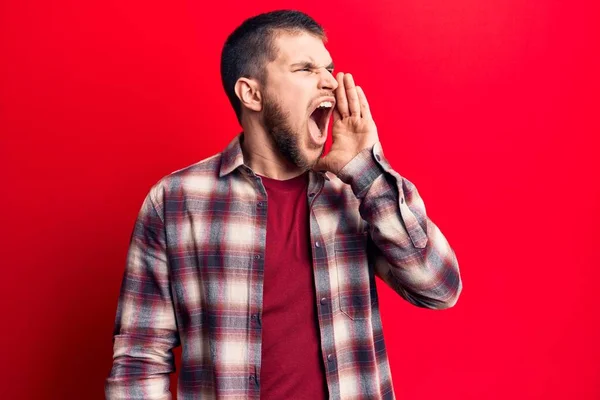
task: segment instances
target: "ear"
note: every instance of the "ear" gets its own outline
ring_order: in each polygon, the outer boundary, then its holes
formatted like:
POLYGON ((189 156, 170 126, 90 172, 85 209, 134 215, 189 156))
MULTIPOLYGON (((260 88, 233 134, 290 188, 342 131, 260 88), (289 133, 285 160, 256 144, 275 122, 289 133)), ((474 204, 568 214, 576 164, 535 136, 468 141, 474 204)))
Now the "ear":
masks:
POLYGON ((241 103, 242 107, 245 107, 253 111, 258 112, 262 111, 262 94, 261 94, 258 82, 255 80, 242 77, 237 80, 234 88, 235 92, 241 103))

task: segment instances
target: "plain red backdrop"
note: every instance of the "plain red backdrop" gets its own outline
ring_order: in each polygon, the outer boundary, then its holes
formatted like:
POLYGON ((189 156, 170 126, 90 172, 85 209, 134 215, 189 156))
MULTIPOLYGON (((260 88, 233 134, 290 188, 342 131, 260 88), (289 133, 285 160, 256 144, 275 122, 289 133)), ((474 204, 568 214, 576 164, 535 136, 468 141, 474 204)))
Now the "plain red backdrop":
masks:
POLYGON ((128 242, 139 207, 150 186, 162 176, 220 151, 240 129, 219 82, 219 56, 225 37, 246 17, 275 8, 299 8, 325 25, 337 71, 352 72, 368 96, 384 149, 396 170, 414 183, 423 197, 430 217, 439 225, 458 255, 465 291, 454 309, 440 312, 414 308, 380 284, 383 324, 398 399, 600 399, 599 226, 599 49, 598 8, 593 1, 528 1, 434 0, 314 2, 195 2, 2 0, 0 6, 0 155, 3 184, 0 207, 4 311, 1 333, 2 399, 102 399, 104 380, 111 367, 113 323, 128 242))

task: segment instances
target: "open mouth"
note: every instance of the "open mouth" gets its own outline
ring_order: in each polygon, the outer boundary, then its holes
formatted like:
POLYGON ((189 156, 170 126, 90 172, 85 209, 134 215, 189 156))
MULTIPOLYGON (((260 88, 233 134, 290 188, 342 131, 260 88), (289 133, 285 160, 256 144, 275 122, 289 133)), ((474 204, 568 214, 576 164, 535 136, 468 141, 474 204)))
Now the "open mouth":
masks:
POLYGON ((328 101, 324 101, 318 105, 316 109, 311 113, 309 120, 309 130, 312 138, 316 145, 320 145, 324 144, 327 134, 328 123, 330 119, 333 108, 333 103, 328 101))

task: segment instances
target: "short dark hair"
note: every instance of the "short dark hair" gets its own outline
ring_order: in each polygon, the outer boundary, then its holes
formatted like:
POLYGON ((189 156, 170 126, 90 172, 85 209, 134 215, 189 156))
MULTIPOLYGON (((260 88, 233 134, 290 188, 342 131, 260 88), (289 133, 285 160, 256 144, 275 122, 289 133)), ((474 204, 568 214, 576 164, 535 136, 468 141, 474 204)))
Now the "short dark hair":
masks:
POLYGON ((266 63, 276 60, 277 50, 273 41, 280 32, 293 33, 307 32, 321 38, 325 43, 327 39, 323 28, 312 18, 304 13, 294 10, 278 10, 255 16, 246 20, 230 34, 224 45, 221 56, 221 78, 224 89, 234 109, 237 118, 241 125, 242 106, 235 93, 235 84, 240 77, 253 78, 257 79, 263 84, 266 80, 266 63))

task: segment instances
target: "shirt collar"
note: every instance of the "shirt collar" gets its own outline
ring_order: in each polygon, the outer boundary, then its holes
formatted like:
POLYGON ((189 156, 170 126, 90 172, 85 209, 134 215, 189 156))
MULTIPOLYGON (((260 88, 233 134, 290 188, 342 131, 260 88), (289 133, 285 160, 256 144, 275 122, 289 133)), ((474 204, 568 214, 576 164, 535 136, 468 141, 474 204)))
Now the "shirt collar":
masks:
POLYGON ((220 170, 219 173, 219 178, 229 174, 236 169, 244 164, 243 155, 240 141, 243 140, 243 131, 235 137, 227 146, 222 153, 220 170))

